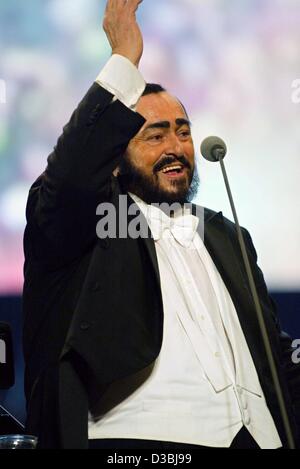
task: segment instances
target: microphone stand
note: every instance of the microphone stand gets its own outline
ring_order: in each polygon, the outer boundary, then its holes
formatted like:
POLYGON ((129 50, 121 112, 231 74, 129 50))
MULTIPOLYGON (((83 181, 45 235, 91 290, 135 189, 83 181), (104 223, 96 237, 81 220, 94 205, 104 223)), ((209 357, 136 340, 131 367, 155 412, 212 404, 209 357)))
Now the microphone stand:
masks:
POLYGON ((0 434, 1 436, 5 436, 7 434, 24 434, 25 426, 19 421, 5 408, 1 405, 0 406, 0 434))
POLYGON ((254 303, 257 317, 259 324, 266 353, 271 372, 283 422, 287 438, 289 449, 296 449, 295 443, 282 391, 271 345, 266 325, 253 276, 246 248, 244 239, 238 218, 224 163, 225 151, 221 148, 215 148, 212 153, 220 163, 231 207, 237 230, 238 238, 247 275, 249 282, 250 288, 254 303))

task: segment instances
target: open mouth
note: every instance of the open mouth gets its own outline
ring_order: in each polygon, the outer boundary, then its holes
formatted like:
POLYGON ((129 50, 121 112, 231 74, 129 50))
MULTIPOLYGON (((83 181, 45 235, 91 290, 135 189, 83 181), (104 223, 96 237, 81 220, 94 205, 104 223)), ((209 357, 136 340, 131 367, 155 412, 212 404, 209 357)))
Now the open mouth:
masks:
POLYGON ((174 178, 183 176, 185 173, 186 169, 184 166, 180 165, 175 165, 171 166, 168 166, 162 169, 160 172, 161 173, 168 178, 174 178))

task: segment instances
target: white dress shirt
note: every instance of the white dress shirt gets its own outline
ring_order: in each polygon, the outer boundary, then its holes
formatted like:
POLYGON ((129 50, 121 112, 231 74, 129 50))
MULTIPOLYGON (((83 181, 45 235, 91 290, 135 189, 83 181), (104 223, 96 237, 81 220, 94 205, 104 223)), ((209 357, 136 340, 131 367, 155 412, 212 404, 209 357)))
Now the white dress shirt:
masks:
MULTIPOLYGON (((198 232, 198 218, 186 214, 194 219, 191 243, 182 243, 179 236, 175 238, 176 230, 167 229, 159 232, 157 220, 166 217, 160 209, 146 204, 135 195, 130 194, 146 217, 154 238, 160 274, 164 312, 163 344, 158 358, 151 367, 112 385, 89 417, 89 439, 114 438, 132 438, 179 442, 212 447, 229 447, 240 429, 245 426, 261 448, 281 448, 281 442, 262 390, 254 364, 233 303, 224 283, 198 232)), ((133 107, 137 97, 133 91, 131 101, 133 107)), ((106 67, 106 81, 109 81, 109 73, 106 67)))
POLYGON ((114 99, 118 99, 130 109, 134 110, 139 99, 144 91, 146 84, 140 72, 129 60, 122 56, 117 54, 113 54, 96 79, 96 82, 114 95, 114 99))

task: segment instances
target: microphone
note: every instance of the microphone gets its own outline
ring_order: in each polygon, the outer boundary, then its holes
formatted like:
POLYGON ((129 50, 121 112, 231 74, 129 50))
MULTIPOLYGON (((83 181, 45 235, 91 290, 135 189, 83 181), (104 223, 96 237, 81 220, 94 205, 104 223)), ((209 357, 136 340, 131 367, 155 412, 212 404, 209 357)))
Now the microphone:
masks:
POLYGON ((10 326, 6 323, 0 322, 0 388, 2 390, 11 388, 15 384, 14 367, 14 362, 13 349, 12 336, 10 326))
POLYGON ((262 337, 268 362, 270 369, 279 406, 287 438, 289 449, 296 449, 292 430, 282 390, 271 344, 261 306, 258 294, 250 264, 245 242, 238 218, 231 190, 224 163, 224 159, 227 153, 227 147, 224 141, 218 137, 212 136, 206 138, 201 145, 201 155, 207 160, 213 162, 220 162, 221 168, 233 215, 237 231, 238 239, 241 250, 249 284, 262 337))
POLYGON ((220 158, 225 158, 225 157, 227 153, 227 147, 224 141, 218 137, 212 137, 214 136, 206 138, 202 143, 201 146, 201 153, 205 159, 212 162, 216 162, 220 160, 220 158))

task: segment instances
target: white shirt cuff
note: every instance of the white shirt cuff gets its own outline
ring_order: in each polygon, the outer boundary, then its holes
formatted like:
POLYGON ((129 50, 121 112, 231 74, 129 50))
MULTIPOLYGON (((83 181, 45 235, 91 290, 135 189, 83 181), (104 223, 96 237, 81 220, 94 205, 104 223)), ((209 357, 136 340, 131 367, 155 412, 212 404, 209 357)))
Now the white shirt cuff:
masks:
POLYGON ((101 86, 111 93, 128 108, 135 110, 136 106, 146 87, 146 83, 138 69, 126 58, 114 53, 108 61, 98 76, 95 81, 101 86))

